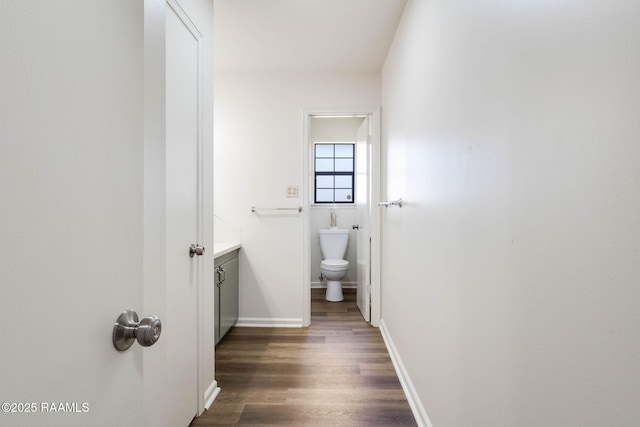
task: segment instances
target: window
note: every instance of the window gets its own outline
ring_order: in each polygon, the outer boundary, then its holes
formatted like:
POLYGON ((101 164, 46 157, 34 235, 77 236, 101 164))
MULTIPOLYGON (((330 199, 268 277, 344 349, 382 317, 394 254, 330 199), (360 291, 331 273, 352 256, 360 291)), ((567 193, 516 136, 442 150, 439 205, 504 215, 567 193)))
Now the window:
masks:
POLYGON ((353 189, 354 189, 354 143, 338 143, 334 144, 326 143, 316 143, 314 146, 314 158, 315 180, 314 203, 354 203, 353 189))

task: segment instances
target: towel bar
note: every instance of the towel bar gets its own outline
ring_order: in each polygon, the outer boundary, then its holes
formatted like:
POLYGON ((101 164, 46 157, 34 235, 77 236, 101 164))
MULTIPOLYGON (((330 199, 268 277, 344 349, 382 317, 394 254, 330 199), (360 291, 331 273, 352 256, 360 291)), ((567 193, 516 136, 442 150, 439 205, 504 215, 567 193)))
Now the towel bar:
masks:
POLYGON ((379 201, 378 206, 383 206, 387 207, 392 206, 397 206, 401 208, 403 204, 403 201, 401 197, 400 199, 389 201, 380 202, 379 201))
POLYGON ((287 211, 294 210, 298 212, 302 212, 302 208, 301 206, 297 207, 293 207, 289 208, 285 207, 277 208, 259 208, 255 206, 251 206, 251 212, 255 213, 256 211, 261 210, 268 210, 287 211))

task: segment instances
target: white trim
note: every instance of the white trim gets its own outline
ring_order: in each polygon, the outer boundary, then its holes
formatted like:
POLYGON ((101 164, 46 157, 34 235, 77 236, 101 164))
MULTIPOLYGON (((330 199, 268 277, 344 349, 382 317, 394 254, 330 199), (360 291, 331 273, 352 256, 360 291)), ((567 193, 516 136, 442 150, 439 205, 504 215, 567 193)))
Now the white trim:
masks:
POLYGON ((215 379, 210 385, 205 392, 203 397, 204 405, 204 409, 208 410, 213 402, 221 391, 220 387, 217 387, 217 382, 215 379))
POLYGON ((277 327, 281 328, 292 327, 302 327, 303 323, 301 318, 243 318, 239 318, 234 326, 239 327, 277 327))
POLYGON ((193 22, 188 15, 180 5, 177 0, 166 0, 167 5, 168 5, 182 22, 196 40, 196 41, 200 41, 203 37, 202 33, 198 30, 196 26, 193 22))
POLYGON ((309 136, 310 114, 305 110, 303 110, 303 182, 301 194, 303 207, 302 220, 302 251, 303 259, 302 278, 301 283, 303 284, 302 299, 302 326, 310 326, 311 322, 311 287, 308 281, 311 275, 310 234, 310 196, 313 192, 311 186, 313 181, 309 177, 309 170, 311 166, 310 150, 308 142, 309 136))
POLYGON ((309 127, 311 117, 316 116, 349 117, 360 116, 367 116, 371 117, 372 135, 372 153, 371 190, 372 200, 370 201, 371 225, 371 326, 379 327, 381 316, 381 273, 380 268, 381 262, 381 237, 380 214, 377 204, 380 200, 381 166, 380 154, 381 150, 381 108, 361 108, 351 109, 347 108, 337 110, 317 109, 303 109, 303 187, 302 191, 303 203, 303 274, 301 283, 303 283, 303 326, 309 326, 311 322, 311 299, 310 290, 313 284, 309 281, 311 265, 310 246, 310 226, 309 212, 312 206, 309 195, 313 194, 313 181, 310 177, 313 171, 312 160, 309 153, 309 127))
POLYGON ((380 218, 380 209, 377 204, 381 199, 381 181, 382 177, 381 160, 381 111, 379 107, 371 113, 371 135, 372 139, 371 144, 371 168, 372 166, 371 185, 370 215, 371 241, 370 257, 371 263, 370 268, 371 302, 370 313, 372 326, 379 327, 381 319, 381 266, 382 262, 381 241, 382 232, 380 218))
POLYGON ((416 421, 419 427, 433 427, 433 426, 424 407, 421 402, 413 384, 404 366, 383 319, 381 320, 379 328, 391 359, 395 370, 413 414, 416 421))

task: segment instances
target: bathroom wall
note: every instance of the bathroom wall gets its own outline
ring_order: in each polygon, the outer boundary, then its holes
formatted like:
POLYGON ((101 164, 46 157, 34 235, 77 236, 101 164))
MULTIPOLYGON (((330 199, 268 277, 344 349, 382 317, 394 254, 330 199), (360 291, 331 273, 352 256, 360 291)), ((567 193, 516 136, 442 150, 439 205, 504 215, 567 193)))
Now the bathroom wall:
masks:
MULTIPOLYGON (((309 286, 310 277, 303 277, 303 229, 302 216, 311 212, 261 213, 257 215, 250 212, 251 205, 266 207, 296 207, 303 204, 303 197, 309 197, 309 191, 302 186, 304 136, 303 131, 303 109, 359 110, 380 104, 380 73, 357 74, 342 72, 314 73, 260 72, 250 73, 218 72, 214 75, 215 214, 227 227, 240 227, 243 247, 240 253, 240 322, 246 324, 302 325, 303 311, 303 286, 309 286), (300 197, 286 198, 287 185, 299 185, 300 197)), ((339 213, 340 225, 345 217, 339 213)))
MULTIPOLYGON (((364 119, 356 117, 332 117, 330 118, 312 118, 309 128, 309 135, 312 142, 356 142, 358 128, 364 119)), ((310 279, 313 287, 327 286, 318 279, 321 273, 320 264, 322 259, 320 249, 317 230, 330 227, 330 210, 332 206, 319 204, 311 207, 310 222, 311 240, 310 238, 311 275, 310 279)), ((349 241, 346 258, 349 263, 349 268, 342 282, 343 286, 355 286, 357 278, 357 254, 356 233, 351 226, 357 223, 357 211, 355 205, 337 204, 335 206, 338 228, 349 229, 349 241)), ((310 150, 311 156, 314 152, 310 150)))
POLYGON ((405 207, 382 209, 382 318, 424 411, 434 427, 632 426, 640 420, 640 121, 640 4, 634 0, 509 1, 463 0, 409 0, 383 71, 383 127, 384 191, 389 198, 404 197, 405 207))

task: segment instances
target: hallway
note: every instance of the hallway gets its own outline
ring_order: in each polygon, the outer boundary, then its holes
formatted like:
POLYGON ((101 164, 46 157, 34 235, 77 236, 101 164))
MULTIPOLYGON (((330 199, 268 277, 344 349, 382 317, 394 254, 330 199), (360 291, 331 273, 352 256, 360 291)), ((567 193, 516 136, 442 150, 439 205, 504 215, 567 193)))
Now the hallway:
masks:
POLYGON ((236 425, 271 426, 293 425, 298 426, 411 426, 416 425, 379 331, 364 322, 355 302, 355 289, 344 289, 345 300, 340 303, 325 302, 323 289, 312 289, 312 325, 308 328, 233 328, 216 349, 216 378, 222 390, 210 410, 192 422, 192 426, 236 425))

